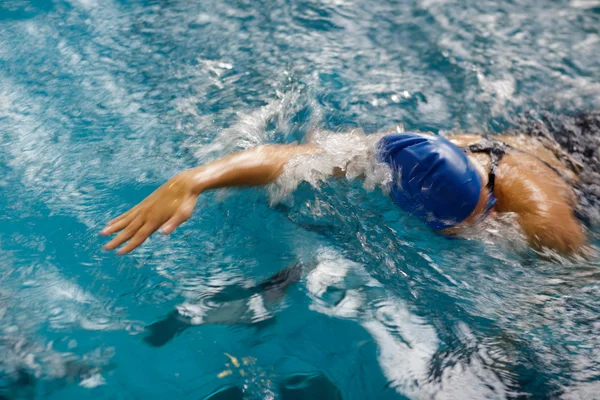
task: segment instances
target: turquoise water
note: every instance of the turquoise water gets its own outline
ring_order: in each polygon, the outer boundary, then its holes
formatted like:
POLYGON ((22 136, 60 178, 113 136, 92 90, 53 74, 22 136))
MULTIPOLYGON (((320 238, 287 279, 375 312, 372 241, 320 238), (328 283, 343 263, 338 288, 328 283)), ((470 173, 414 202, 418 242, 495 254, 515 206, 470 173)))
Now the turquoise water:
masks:
MULTIPOLYGON (((378 1, 331 0, 313 1, 63 0, 49 1, 0 0, 0 394, 6 398, 95 399, 201 399, 225 388, 221 398, 314 398, 375 399, 430 398, 543 398, 592 399, 600 394, 600 263, 596 256, 585 260, 543 259, 523 249, 522 239, 509 221, 488 225, 464 239, 449 240, 435 235, 399 210, 379 191, 367 192, 358 184, 331 181, 315 190, 303 185, 290 201, 270 207, 268 193, 258 189, 220 191, 201 196, 194 218, 169 238, 154 237, 133 255, 119 258, 100 249, 105 241, 96 234, 106 221, 130 207, 178 171, 255 144, 299 141, 314 127, 336 130, 360 128, 369 133, 401 123, 410 130, 499 132, 528 110, 575 111, 600 108, 600 4, 595 0, 505 2, 464 0, 378 1), (149 344, 147 327, 178 309, 195 315, 178 334, 156 347, 149 344), (296 262, 302 264, 298 282, 281 291, 254 292, 251 288, 296 262)), ((598 244, 597 222, 587 232, 594 247, 598 244)), ((177 318, 154 327, 177 330, 177 318)))

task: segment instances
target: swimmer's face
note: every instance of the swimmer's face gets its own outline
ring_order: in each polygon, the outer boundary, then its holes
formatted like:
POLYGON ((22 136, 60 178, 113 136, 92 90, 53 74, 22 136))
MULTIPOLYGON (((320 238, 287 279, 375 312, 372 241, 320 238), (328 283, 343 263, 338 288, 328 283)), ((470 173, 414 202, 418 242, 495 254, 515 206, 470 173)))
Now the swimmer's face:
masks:
POLYGON ((440 231, 445 234, 453 234, 457 233, 467 225, 478 220, 485 211, 488 202, 489 196, 488 190, 482 181, 482 188, 480 192, 479 200, 475 208, 471 214, 462 222, 455 226, 440 231))
POLYGON ((471 156, 467 156, 469 161, 475 168, 480 178, 481 183, 481 187, 479 199, 477 205, 471 214, 465 221, 470 221, 475 217, 479 215, 484 211, 488 201, 490 193, 487 187, 488 181, 488 177, 483 167, 475 158, 471 156))
POLYGON ((490 195, 488 190, 486 186, 482 184, 482 188, 480 192, 480 195, 479 200, 476 207, 473 212, 467 219, 471 219, 482 214, 485 210, 488 203, 489 197, 490 195))

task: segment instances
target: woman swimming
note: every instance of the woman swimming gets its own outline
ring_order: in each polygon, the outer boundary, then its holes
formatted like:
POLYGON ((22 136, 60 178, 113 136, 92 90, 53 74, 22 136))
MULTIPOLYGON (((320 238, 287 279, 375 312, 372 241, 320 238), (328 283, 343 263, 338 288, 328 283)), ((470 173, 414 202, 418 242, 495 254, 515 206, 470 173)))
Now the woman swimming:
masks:
MULTIPOLYGON (((586 242, 583 227, 573 213, 577 201, 572 185, 577 179, 577 165, 556 145, 547 143, 541 139, 522 135, 485 137, 473 134, 460 134, 445 138, 427 133, 407 132, 403 133, 383 133, 370 135, 366 152, 372 154, 376 161, 387 166, 391 198, 398 206, 417 217, 440 234, 452 234, 495 213, 513 212, 518 216, 518 221, 530 244, 535 249, 548 248, 563 254, 578 252, 586 242)), ((104 248, 112 250, 125 243, 117 252, 124 255, 139 246, 156 230, 169 234, 191 217, 199 195, 207 190, 226 187, 266 185, 275 182, 289 165, 303 159, 309 162, 311 157, 335 157, 317 142, 297 145, 265 145, 228 155, 202 166, 179 173, 133 208, 108 223, 101 233, 106 236, 119 232, 104 248)), ((347 172, 349 165, 332 162, 326 175, 353 178, 356 174, 347 172)))

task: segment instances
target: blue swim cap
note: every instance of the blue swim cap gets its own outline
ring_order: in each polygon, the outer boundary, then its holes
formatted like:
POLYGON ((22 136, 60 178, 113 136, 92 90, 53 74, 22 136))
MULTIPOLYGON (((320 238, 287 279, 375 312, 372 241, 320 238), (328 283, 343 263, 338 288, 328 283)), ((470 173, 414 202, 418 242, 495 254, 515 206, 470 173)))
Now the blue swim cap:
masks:
POLYGON ((480 176, 463 151, 446 139, 439 136, 410 132, 412 133, 393 134, 383 137, 379 143, 379 158, 391 166, 393 173, 393 184, 391 190, 391 196, 394 202, 406 211, 419 217, 433 229, 439 230, 454 226, 467 218, 474 210, 479 200, 482 186, 480 176))

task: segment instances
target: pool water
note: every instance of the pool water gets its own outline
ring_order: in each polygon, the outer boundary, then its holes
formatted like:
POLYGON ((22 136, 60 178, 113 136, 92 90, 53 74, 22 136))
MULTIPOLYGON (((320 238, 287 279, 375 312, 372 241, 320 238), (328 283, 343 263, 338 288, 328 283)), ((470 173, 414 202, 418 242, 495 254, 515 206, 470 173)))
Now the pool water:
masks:
MULTIPOLYGON (((402 124, 408 129, 497 133, 512 126, 528 111, 572 112, 600 108, 600 3, 596 0, 542 0, 533 2, 456 0, 357 1, 353 0, 203 0, 0 0, 0 397, 66 399, 267 399, 540 398, 593 399, 600 391, 600 262, 597 256, 581 259, 542 258, 525 249, 512 220, 489 223, 463 240, 439 237, 399 210, 379 190, 367 191, 358 183, 332 180, 315 189, 302 184, 291 198, 274 205, 265 189, 235 189, 203 194, 194 217, 169 238, 155 236, 130 256, 121 257, 101 251, 105 240, 97 235, 104 223, 136 203, 175 173, 230 152, 259 144, 301 141, 314 127, 338 131, 358 128, 370 133, 402 124), (274 285, 260 284, 283 269, 274 285)), ((593 248, 598 245, 597 221, 587 231, 593 248)))

